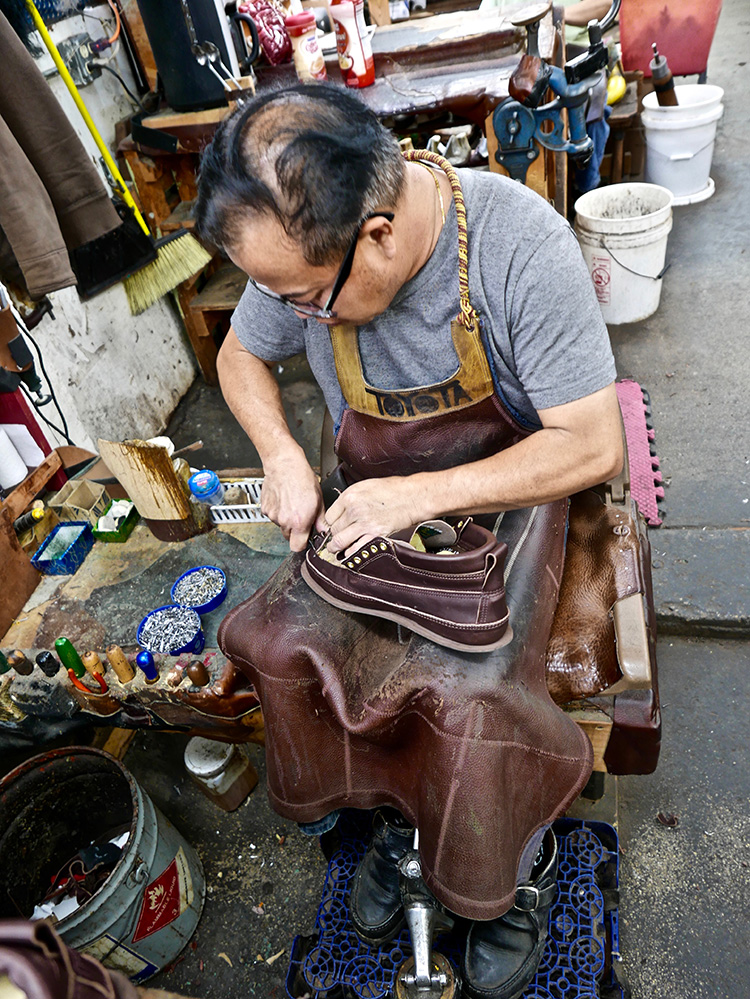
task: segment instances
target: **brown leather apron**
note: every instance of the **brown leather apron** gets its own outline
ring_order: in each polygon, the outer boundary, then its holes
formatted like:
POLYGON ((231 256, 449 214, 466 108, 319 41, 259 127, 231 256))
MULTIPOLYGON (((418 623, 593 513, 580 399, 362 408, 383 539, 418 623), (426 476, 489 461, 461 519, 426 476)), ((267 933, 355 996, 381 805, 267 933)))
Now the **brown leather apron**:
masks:
MULTIPOLYGON (((419 828, 423 871, 429 888, 451 911, 471 919, 492 919, 507 910, 514 900, 518 862, 531 836, 565 810, 586 783, 593 763, 590 741, 550 699, 545 680, 545 650, 556 606, 563 566, 567 500, 504 514, 496 531, 507 544, 506 591, 514 637, 509 645, 486 654, 467 654, 445 649, 385 621, 337 610, 313 594, 299 576, 302 556, 294 554, 254 596, 228 614, 219 631, 220 647, 254 682, 265 714, 269 796, 277 812, 296 821, 314 822, 335 808, 393 805, 419 828)), ((354 327, 331 328, 337 373, 347 404, 335 445, 347 476, 355 479, 445 469, 483 458, 514 444, 530 433, 510 414, 495 389, 479 322, 469 302, 465 206, 456 174, 443 158, 419 152, 406 158, 428 160, 443 168, 451 180, 459 228, 459 285, 461 310, 451 329, 459 364, 454 376, 437 385, 388 392, 365 383, 354 327)))

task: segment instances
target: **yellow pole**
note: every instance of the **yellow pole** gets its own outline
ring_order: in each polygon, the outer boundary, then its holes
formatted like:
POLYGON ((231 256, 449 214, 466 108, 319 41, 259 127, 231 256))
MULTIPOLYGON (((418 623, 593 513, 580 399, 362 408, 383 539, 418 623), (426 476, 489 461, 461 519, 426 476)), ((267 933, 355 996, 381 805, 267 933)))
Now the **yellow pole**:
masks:
POLYGON ((26 0, 26 5, 37 29, 43 40, 67 88, 86 124, 104 160, 111 175, 118 185, 124 201, 133 211, 138 222, 146 235, 151 236, 148 226, 134 201, 126 184, 113 158, 105 144, 80 96, 73 80, 33 1, 26 0))

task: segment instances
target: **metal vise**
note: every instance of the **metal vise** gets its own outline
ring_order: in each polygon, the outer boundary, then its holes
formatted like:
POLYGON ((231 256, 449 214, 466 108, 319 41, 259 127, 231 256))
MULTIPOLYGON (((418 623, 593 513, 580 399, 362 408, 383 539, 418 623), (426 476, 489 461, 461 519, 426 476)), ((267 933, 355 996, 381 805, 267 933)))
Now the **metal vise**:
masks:
POLYGON ((586 112, 590 94, 602 79, 608 60, 607 48, 602 41, 602 34, 615 21, 622 0, 613 0, 611 8, 602 21, 593 20, 588 23, 589 48, 562 68, 550 65, 539 57, 538 36, 540 23, 552 7, 551 0, 527 7, 517 14, 512 23, 527 29, 527 52, 521 59, 509 82, 509 97, 496 108, 493 114, 493 127, 498 143, 496 159, 514 179, 524 183, 528 168, 539 154, 539 144, 554 151, 568 153, 581 167, 587 163, 593 152, 593 143, 586 130, 586 112), (539 106, 549 88, 556 96, 554 100, 539 106), (568 112, 568 134, 566 139, 563 110, 568 112))

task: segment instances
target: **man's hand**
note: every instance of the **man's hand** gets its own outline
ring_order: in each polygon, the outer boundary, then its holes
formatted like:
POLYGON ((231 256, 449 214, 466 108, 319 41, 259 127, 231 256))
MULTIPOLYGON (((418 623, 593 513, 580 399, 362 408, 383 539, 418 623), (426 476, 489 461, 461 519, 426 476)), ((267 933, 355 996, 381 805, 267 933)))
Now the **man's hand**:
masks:
POLYGON ((217 368, 223 393, 229 407, 258 450, 264 471, 261 505, 262 512, 279 526, 293 551, 303 551, 314 523, 322 528, 323 503, 319 483, 306 458, 303 450, 295 441, 287 424, 278 384, 266 362, 246 350, 239 341, 234 330, 230 329, 217 358, 217 368))
POLYGON ((332 551, 345 551, 359 542, 363 543, 375 537, 387 536, 396 531, 407 528, 425 518, 416 477, 395 477, 363 480, 349 486, 330 507, 324 517, 332 534, 327 548, 332 551))
POLYGON ((319 482, 303 454, 293 453, 283 456, 279 455, 264 465, 264 479, 261 496, 261 512, 278 525, 290 545, 292 551, 303 551, 315 523, 322 530, 323 501, 319 482))

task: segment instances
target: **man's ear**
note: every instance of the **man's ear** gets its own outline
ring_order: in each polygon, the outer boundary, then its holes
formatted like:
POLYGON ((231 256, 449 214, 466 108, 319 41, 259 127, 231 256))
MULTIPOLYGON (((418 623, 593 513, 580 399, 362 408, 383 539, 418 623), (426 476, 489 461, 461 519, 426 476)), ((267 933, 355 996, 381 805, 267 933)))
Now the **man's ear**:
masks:
POLYGON ((390 260, 396 256, 396 241, 393 223, 381 215, 366 221, 361 230, 363 238, 370 243, 372 248, 376 250, 390 260))

